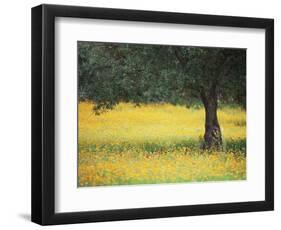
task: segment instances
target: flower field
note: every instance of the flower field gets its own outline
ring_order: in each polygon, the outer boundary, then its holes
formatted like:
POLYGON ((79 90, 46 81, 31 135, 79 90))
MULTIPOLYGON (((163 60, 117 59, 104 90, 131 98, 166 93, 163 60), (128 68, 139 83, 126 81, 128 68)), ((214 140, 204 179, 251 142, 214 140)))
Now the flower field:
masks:
POLYGON ((246 112, 239 108, 224 107, 217 112, 222 131, 224 145, 222 151, 203 151, 200 147, 204 130, 204 121, 205 113, 203 108, 196 109, 168 104, 153 104, 137 106, 123 102, 113 109, 100 115, 95 115, 92 104, 88 102, 79 102, 79 143, 78 164, 78 187, 88 186, 169 183, 232 180, 246 180, 246 112))

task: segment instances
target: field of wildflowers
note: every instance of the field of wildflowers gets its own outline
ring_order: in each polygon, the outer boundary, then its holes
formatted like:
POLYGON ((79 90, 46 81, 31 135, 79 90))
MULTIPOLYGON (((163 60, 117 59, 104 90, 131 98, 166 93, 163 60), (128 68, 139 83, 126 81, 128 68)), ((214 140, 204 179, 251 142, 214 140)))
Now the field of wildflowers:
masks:
POLYGON ((239 108, 224 107, 218 111, 219 122, 221 126, 224 144, 222 151, 202 151, 200 146, 204 130, 204 121, 205 113, 203 108, 196 109, 168 104, 153 104, 137 106, 127 103, 122 103, 113 109, 100 115, 95 115, 92 104, 88 102, 79 102, 79 134, 78 142, 79 146, 78 161, 78 187, 105 185, 147 184, 162 183, 192 182, 209 181, 236 180, 246 180, 246 112, 239 108))

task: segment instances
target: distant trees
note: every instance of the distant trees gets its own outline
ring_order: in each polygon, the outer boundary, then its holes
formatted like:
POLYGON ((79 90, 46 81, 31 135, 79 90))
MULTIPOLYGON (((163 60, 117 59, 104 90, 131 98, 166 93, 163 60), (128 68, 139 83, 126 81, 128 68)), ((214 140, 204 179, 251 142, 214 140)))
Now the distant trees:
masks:
POLYGON ((222 140, 221 131, 217 116, 218 102, 235 103, 240 105, 246 108, 246 49, 208 48, 158 45, 125 44, 109 43, 78 42, 78 63, 79 85, 79 96, 81 101, 85 99, 94 101, 94 109, 96 114, 112 108, 119 102, 131 102, 136 104, 145 103, 151 103, 168 102, 174 104, 183 104, 187 105, 196 100, 202 101, 205 109, 205 130, 203 147, 206 149, 213 148, 220 148, 222 144, 222 140))

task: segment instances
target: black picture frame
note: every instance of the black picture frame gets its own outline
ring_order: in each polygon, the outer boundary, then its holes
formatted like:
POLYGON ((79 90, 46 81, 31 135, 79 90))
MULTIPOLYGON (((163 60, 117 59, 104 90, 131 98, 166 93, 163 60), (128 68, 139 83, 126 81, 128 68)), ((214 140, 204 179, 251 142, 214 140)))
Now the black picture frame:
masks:
POLYGON ((274 210, 274 204, 274 19, 269 19, 225 16, 147 11, 101 8, 52 5, 42 5, 32 8, 32 211, 32 221, 42 225, 65 224, 89 222, 110 221, 150 218, 156 218, 216 214, 274 210), (121 20, 130 21, 164 23, 185 24, 219 26, 265 29, 265 85, 266 95, 265 116, 266 120, 265 135, 265 201, 211 204, 148 208, 79 212, 55 213, 55 73, 55 49, 54 45, 55 39, 55 17, 63 17, 97 19, 121 20))

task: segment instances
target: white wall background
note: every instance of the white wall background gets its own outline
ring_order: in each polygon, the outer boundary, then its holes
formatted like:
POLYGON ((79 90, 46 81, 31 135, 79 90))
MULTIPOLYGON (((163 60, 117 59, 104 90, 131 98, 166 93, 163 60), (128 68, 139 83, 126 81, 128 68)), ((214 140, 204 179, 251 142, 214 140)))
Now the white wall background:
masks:
MULTIPOLYGON (((279 77, 280 69, 278 62, 280 58, 281 48, 280 44, 281 34, 280 28, 281 24, 280 5, 278 0, 249 1, 241 0, 174 0, 170 1, 158 0, 114 0, 97 0, 93 1, 81 0, 69 0, 43 1, 32 0, 27 1, 13 0, 1 2, 0 21, 1 25, 0 46, 0 98, 1 102, 0 123, 0 185, 0 229, 39 229, 39 226, 30 222, 30 189, 31 183, 30 176, 31 162, 30 151, 30 126, 31 122, 30 113, 31 107, 30 100, 31 96, 30 89, 31 82, 30 77, 30 36, 31 32, 30 27, 31 16, 30 7, 43 3, 77 5, 118 8, 182 12, 259 17, 275 18, 275 141, 275 212, 250 213, 173 218, 146 220, 70 225, 66 227, 70 229, 134 229, 145 229, 150 228, 169 229, 173 228, 180 229, 236 229, 278 229, 277 225, 281 225, 281 164, 281 157, 280 153, 281 149, 281 105, 280 101, 281 93, 281 81, 279 77)), ((54 229, 63 229, 67 226, 55 226, 54 229)))

